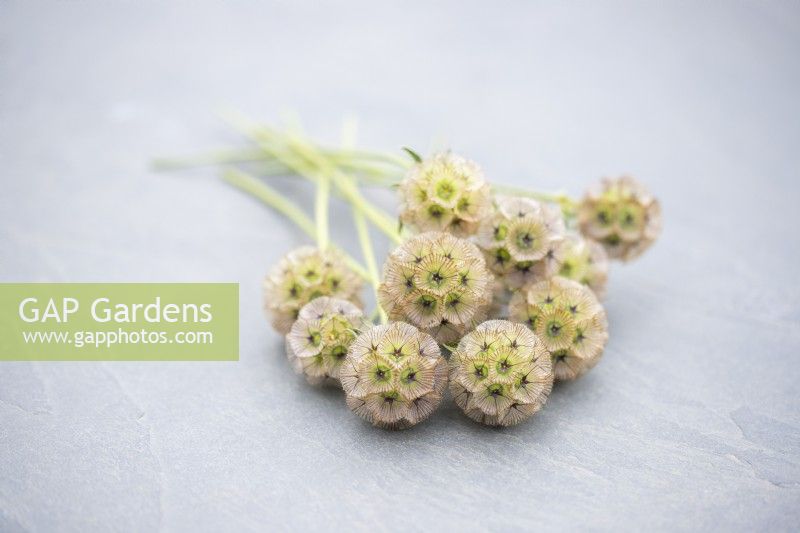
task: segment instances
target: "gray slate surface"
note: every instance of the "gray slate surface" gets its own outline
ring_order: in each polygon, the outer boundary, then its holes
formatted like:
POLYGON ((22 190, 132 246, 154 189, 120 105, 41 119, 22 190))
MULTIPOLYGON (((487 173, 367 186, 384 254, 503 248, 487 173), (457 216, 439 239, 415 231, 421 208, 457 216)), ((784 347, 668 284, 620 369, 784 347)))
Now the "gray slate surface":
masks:
MULTIPOLYGON (((241 360, 237 363, 0 363, 0 531, 123 531, 512 529, 792 530, 800 519, 800 475, 798 225, 800 10, 796 2, 628 3, 395 3, 43 2, 0 1, 0 280, 7 281, 233 281, 241 283, 241 360), (425 424, 400 434, 373 430, 348 412, 339 392, 312 390, 289 371, 278 336, 268 328, 260 309, 260 279, 267 269, 304 237, 276 215, 215 179, 213 170, 162 176, 147 169, 151 156, 195 151, 238 141, 212 112, 225 103, 272 122, 283 108, 296 110, 311 134, 335 141, 344 115, 360 116, 362 144, 378 148, 450 146, 481 162, 491 180, 579 194, 590 180, 629 171, 646 182, 664 202, 665 230, 656 247, 634 264, 614 267, 607 304, 612 336, 602 364, 582 381, 558 387, 543 412, 528 424, 504 431, 479 428, 449 404, 425 424)), ((339 204, 334 237, 355 252, 348 211, 339 204)), ((286 180, 282 190, 310 199, 306 186, 286 180)), ((375 194, 376 201, 394 209, 392 195, 375 194)))

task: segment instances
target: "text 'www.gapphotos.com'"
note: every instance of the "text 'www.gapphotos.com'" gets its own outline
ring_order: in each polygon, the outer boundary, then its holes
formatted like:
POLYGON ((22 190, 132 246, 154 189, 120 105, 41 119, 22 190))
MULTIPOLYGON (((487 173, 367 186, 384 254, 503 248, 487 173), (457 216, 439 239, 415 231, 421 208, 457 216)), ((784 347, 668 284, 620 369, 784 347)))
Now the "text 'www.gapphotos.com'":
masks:
POLYGON ((171 333, 160 331, 150 331, 143 329, 139 331, 127 331, 121 329, 114 331, 82 331, 70 332, 48 331, 23 331, 22 334, 25 344, 52 344, 69 345, 79 348, 87 346, 100 347, 108 347, 127 344, 139 345, 156 344, 214 344, 213 332, 207 331, 182 331, 171 333))

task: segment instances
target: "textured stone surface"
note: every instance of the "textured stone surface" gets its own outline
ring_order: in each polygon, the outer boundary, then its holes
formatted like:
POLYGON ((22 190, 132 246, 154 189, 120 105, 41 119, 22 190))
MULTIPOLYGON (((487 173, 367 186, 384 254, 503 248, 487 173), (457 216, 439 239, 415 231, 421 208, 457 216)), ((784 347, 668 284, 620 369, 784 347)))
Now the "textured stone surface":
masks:
MULTIPOLYGON (((800 412, 798 408, 800 289, 797 284, 800 105, 798 98, 800 13, 796 3, 598 3, 473 5, 457 2, 377 6, 367 1, 337 6, 207 2, 28 2, 0 1, 0 279, 26 281, 236 281, 241 283, 241 360, 237 363, 0 363, 0 531, 42 531, 323 529, 332 526, 386 530, 528 528, 791 530, 800 522, 800 412), (279 338, 268 328, 260 310, 260 279, 272 263, 304 237, 277 216, 215 179, 213 170, 162 176, 147 169, 150 156, 214 147, 238 140, 211 113, 224 103, 271 121, 284 109, 297 110, 312 134, 335 141, 343 115, 359 115, 362 143, 376 148, 450 146, 478 160, 495 182, 579 191, 593 178, 628 171, 644 180, 664 202, 665 232, 640 261, 612 269, 607 306, 612 334, 603 362, 582 381, 557 386, 545 409, 526 425, 500 431, 478 427, 449 402, 425 424, 400 434, 375 430, 348 412, 340 392, 313 390, 289 370, 279 338)), ((356 252, 348 213, 336 206, 335 237, 356 252)), ((305 185, 284 179, 280 188, 309 199, 305 185)), ((374 199, 393 209, 392 195, 375 193, 374 199)))

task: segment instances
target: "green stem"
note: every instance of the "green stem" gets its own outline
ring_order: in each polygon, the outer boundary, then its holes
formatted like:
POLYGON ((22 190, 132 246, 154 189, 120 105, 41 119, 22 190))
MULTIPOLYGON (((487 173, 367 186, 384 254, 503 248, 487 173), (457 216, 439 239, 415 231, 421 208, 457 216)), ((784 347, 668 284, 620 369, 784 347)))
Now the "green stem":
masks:
MULTIPOLYGON (((267 153, 261 148, 246 148, 242 149, 224 149, 178 158, 157 158, 152 161, 152 168, 157 171, 170 171, 196 167, 226 165, 243 163, 262 162, 265 172, 271 175, 290 174, 292 170, 279 162, 271 155, 267 153)), ((394 162, 395 158, 390 154, 384 154, 346 149, 319 149, 323 154, 340 168, 358 173, 366 182, 390 185, 399 181, 405 168, 398 163, 394 162)))
POLYGON ((573 217, 579 204, 565 193, 549 193, 530 190, 510 186, 498 185, 491 186, 495 192, 516 196, 532 198, 540 201, 558 204, 566 217, 573 217))
POLYGON ((158 171, 164 171, 175 170, 194 167, 222 165, 263 161, 272 159, 260 150, 252 148, 248 149, 238 149, 218 150, 202 154, 178 158, 156 158, 152 163, 152 167, 158 171))
MULTIPOLYGON (((267 205, 285 216, 313 239, 316 239, 316 227, 310 218, 297 206, 274 189, 263 183, 251 175, 235 169, 228 169, 223 175, 222 179, 233 186, 257 198, 267 205)), ((345 261, 350 268, 364 280, 371 281, 371 276, 361 264, 344 251, 339 250, 343 255, 345 261)))
POLYGON ((345 175, 338 172, 333 172, 332 176, 340 191, 348 201, 396 244, 402 243, 402 238, 399 232, 395 228, 397 223, 382 211, 366 201, 351 180, 345 175))
POLYGON ((361 211, 367 219, 396 243, 402 242, 401 236, 395 229, 395 221, 385 213, 366 201, 348 176, 340 171, 307 142, 296 137, 289 139, 270 129, 256 124, 237 113, 223 113, 223 118, 234 127, 253 139, 263 150, 304 177, 313 181, 328 177, 349 203, 361 211))
POLYGON ((358 235, 359 240, 366 265, 375 296, 376 309, 381 324, 387 324, 387 317, 385 312, 381 307, 378 293, 379 285, 379 276, 368 228, 365 219, 361 210, 353 208, 353 216, 358 235))
POLYGON ((380 166, 357 160, 334 160, 340 170, 351 174, 355 174, 358 178, 358 181, 367 184, 389 187, 396 185, 402 180, 402 174, 394 171, 388 170, 380 166))
POLYGON ((321 176, 317 180, 317 184, 315 202, 315 215, 317 239, 318 247, 322 250, 327 249, 329 242, 328 217, 330 185, 330 179, 321 176))
POLYGON ((306 142, 295 137, 289 144, 319 170, 322 176, 329 176, 339 191, 352 206, 358 210, 378 228, 396 243, 402 242, 401 236, 395 229, 395 221, 385 213, 368 202, 361 194, 353 179, 340 171, 306 142))
POLYGON ((311 219, 298 207, 274 189, 247 173, 234 169, 228 169, 223 174, 222 179, 228 183, 254 196, 286 217, 312 238, 316 238, 316 228, 311 219))
POLYGON ((375 152, 364 150, 346 148, 341 150, 331 149, 323 149, 321 151, 335 160, 342 158, 346 160, 365 160, 392 165, 401 169, 404 171, 409 169, 414 164, 406 158, 399 155, 389 153, 375 152))

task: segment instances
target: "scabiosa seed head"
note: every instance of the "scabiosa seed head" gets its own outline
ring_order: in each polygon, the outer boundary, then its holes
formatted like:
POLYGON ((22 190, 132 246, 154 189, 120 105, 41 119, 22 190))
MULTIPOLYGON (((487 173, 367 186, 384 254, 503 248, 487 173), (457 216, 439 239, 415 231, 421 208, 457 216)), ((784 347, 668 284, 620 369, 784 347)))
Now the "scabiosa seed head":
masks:
POLYGON ((518 288, 526 284, 547 278, 557 273, 563 259, 563 245, 565 230, 563 217, 558 207, 544 204, 528 198, 497 197, 495 203, 494 214, 482 221, 477 236, 477 243, 483 251, 490 269, 497 275, 503 277, 509 287, 518 288))
POLYGON ((353 412, 376 426, 391 429, 403 429, 414 425, 425 419, 438 407, 447 384, 447 362, 441 354, 438 344, 432 337, 409 324, 401 322, 394 322, 386 325, 375 326, 364 331, 352 343, 339 375, 346 397, 347 404, 353 412))
POLYGON ((525 290, 515 293, 509 304, 510 320, 526 324, 542 342, 551 355, 554 374, 557 380, 572 380, 582 375, 599 361, 608 338, 606 313, 594 293, 585 285, 563 277, 558 276, 532 285, 525 290))
POLYGON ((659 202, 645 189, 643 185, 630 176, 625 176, 615 179, 605 178, 598 184, 590 189, 581 202, 578 215, 581 231, 586 235, 600 242, 605 248, 611 258, 628 261, 639 256, 655 241, 661 230, 661 215, 659 202))
POLYGON ((413 227, 420 231, 446 231, 462 237, 474 234, 478 227, 480 221, 491 209, 490 187, 485 181, 482 171, 474 162, 449 152, 445 152, 436 155, 414 166, 400 185, 401 205, 400 218, 403 223, 413 227))
POLYGON ((286 338, 286 346, 287 356, 295 371, 305 376, 307 381, 313 385, 338 383, 340 368, 346 357, 349 346, 359 332, 367 327, 361 309, 349 301, 330 297, 317 297, 301 308, 298 316, 286 338))
POLYGON ((391 253, 384 265, 384 277, 378 292, 380 304, 392 320, 406 321, 434 336, 437 341, 443 343, 453 342, 483 320, 492 296, 492 277, 478 248, 470 242, 447 233, 428 232, 413 237, 391 253))
POLYGON ((322 296, 332 296, 360 304, 359 293, 362 287, 362 281, 344 262, 341 253, 333 249, 323 250, 310 246, 303 246, 292 251, 282 258, 264 280, 264 306, 274 328, 281 334, 287 334, 297 318, 302 307, 315 298, 322 296))
POLYGON ((451 355, 449 362, 450 390, 458 406, 472 419, 491 426, 509 426, 519 423, 536 413, 545 403, 553 385, 551 360, 547 351, 534 334, 523 325, 503 320, 491 320, 481 324, 473 331, 463 337, 451 355))
POLYGON ((599 243, 576 232, 569 232, 565 238, 564 247, 563 261, 558 273, 560 276, 580 282, 592 289, 599 299, 604 296, 608 278, 609 260, 604 248, 599 243))

